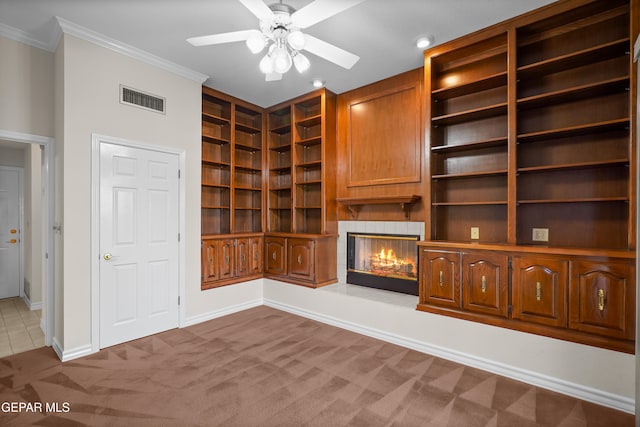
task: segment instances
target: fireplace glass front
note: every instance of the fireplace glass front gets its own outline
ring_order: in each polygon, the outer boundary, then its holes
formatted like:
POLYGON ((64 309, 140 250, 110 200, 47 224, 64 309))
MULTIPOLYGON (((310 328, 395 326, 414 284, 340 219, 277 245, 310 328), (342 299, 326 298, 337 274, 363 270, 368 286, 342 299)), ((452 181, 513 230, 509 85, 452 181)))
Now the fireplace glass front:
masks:
POLYGON ((416 244, 420 237, 416 235, 400 235, 365 233, 347 233, 347 283, 410 294, 418 296, 418 250, 416 244))

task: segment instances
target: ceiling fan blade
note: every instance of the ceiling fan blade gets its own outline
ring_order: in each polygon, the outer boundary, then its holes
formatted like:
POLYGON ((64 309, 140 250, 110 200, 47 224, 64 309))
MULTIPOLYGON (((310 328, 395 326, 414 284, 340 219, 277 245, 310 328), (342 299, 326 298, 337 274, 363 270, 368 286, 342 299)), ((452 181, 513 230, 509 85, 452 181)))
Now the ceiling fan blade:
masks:
POLYGON ((305 43, 304 50, 305 50, 317 56, 321 57, 346 69, 351 69, 360 58, 356 55, 342 49, 308 34, 305 34, 305 43))
POLYGON ((194 46, 202 46, 218 44, 241 41, 244 41, 254 34, 262 35, 262 33, 257 30, 244 30, 242 31, 230 32, 211 35, 188 38, 187 41, 194 46))
POLYGON ((333 16, 343 11, 364 1, 365 0, 316 0, 292 14, 291 17, 294 26, 303 29, 311 26, 317 23, 333 16))
POLYGON ((255 15, 259 20, 263 21, 267 21, 273 17, 273 13, 269 7, 261 0, 237 0, 241 3, 255 15))
POLYGON ((277 81, 282 79, 282 75, 281 73, 273 72, 274 73, 269 73, 265 75, 265 81, 277 81))

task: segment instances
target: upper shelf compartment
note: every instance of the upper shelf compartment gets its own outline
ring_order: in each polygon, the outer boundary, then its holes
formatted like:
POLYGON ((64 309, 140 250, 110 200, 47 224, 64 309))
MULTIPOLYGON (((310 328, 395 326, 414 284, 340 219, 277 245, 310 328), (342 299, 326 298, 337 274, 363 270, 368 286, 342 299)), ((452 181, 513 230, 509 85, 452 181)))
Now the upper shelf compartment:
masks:
POLYGON ((459 49, 430 57, 430 63, 432 79, 431 84, 431 98, 434 102, 470 95, 507 85, 507 52, 506 33, 501 35, 469 45, 459 49))

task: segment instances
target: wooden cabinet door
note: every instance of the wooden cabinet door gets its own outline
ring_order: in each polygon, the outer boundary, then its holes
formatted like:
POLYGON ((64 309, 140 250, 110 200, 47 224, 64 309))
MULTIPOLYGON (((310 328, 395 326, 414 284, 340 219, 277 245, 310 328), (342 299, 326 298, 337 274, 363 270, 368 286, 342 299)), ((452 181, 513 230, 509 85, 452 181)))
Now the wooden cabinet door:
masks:
POLYGON ((235 242, 235 265, 236 269, 235 273, 236 277, 241 277, 250 274, 249 270, 250 254, 250 245, 249 238, 238 238, 235 242))
POLYGON ((570 328, 591 333, 624 339, 633 339, 635 335, 635 276, 635 272, 633 266, 629 264, 586 261, 577 261, 572 263, 572 277, 570 289, 570 328))
POLYGON ((265 237, 265 271, 270 274, 285 275, 286 273, 286 239, 281 237, 265 237))
POLYGON ((476 253, 471 252, 462 254, 462 305, 465 310, 504 317, 508 316, 507 306, 508 294, 508 256, 504 255, 481 252, 476 253))
POLYGON ((229 279, 234 277, 234 253, 235 255, 234 239, 223 239, 219 241, 219 246, 218 250, 219 256, 219 279, 229 279))
POLYGON ((289 276, 293 278, 298 278, 306 280, 315 280, 315 241, 310 239, 302 239, 292 238, 288 240, 288 256, 289 276))
POLYGON ((432 251, 422 251, 420 263, 422 270, 420 292, 420 303, 431 304, 448 307, 458 308, 461 306, 460 301, 460 254, 456 252, 432 251))
POLYGON ((525 256, 515 256, 513 260, 513 282, 512 289, 513 311, 512 318, 549 326, 562 327, 567 327, 567 299, 568 261, 559 259, 533 257, 525 256))
POLYGON ((258 237, 253 237, 249 239, 249 247, 248 270, 248 274, 252 275, 257 274, 261 274, 263 271, 263 242, 262 238, 258 237))
POLYGON ((211 282, 219 279, 218 249, 218 240, 202 240, 202 247, 201 261, 202 271, 202 282, 211 282))

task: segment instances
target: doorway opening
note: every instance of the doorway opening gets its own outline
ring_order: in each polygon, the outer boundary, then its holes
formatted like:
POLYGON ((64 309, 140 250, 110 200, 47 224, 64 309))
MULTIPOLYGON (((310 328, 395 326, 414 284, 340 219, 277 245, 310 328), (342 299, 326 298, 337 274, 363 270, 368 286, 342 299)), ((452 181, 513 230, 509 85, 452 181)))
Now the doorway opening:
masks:
POLYGON ((19 226, 12 226, 8 228, 9 237, 3 241, 20 243, 21 248, 19 260, 20 270, 17 295, 11 295, 6 299, 0 300, 0 316, 7 332, 4 346, 0 345, 0 355, 5 356, 22 352, 45 345, 50 346, 53 340, 54 320, 54 252, 53 248, 54 236, 53 218, 54 188, 54 142, 53 138, 4 130, 0 129, 0 151, 14 155, 2 156, 2 165, 24 170, 20 209, 23 219, 19 226))

